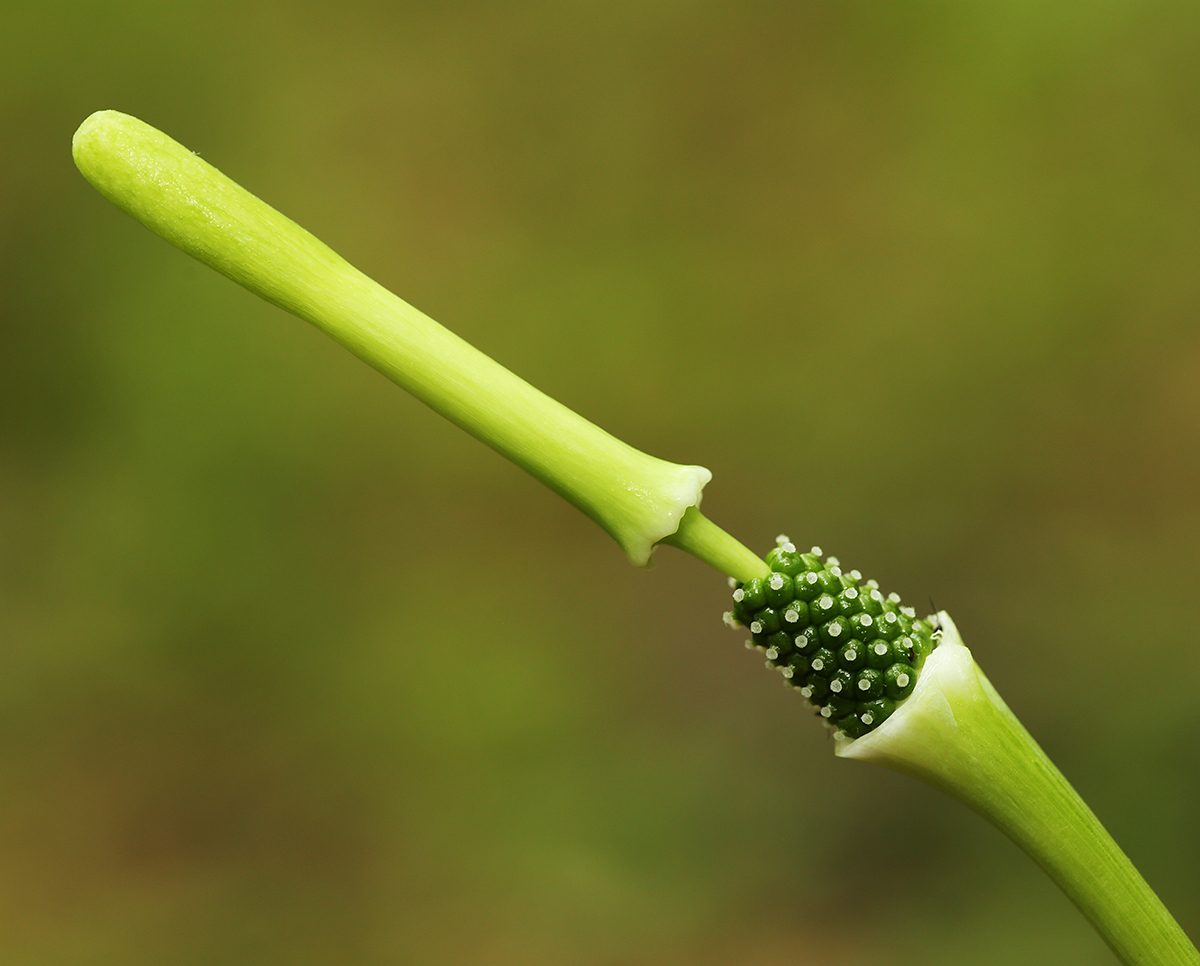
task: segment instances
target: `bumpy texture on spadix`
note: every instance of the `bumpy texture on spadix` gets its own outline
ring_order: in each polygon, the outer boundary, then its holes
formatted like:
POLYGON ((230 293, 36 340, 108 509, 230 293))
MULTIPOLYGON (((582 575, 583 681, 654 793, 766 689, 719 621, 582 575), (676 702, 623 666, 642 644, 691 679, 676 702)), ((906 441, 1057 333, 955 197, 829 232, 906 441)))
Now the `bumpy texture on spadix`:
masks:
POLYGON ((938 643, 937 618, 917 619, 913 608, 901 606, 898 595, 883 596, 874 580, 863 582, 859 571, 843 571, 836 556, 822 559, 820 547, 802 553, 785 537, 780 537, 776 546, 765 558, 771 574, 735 585, 733 609, 725 615, 728 625, 748 627, 753 637, 745 644, 766 654, 767 666, 780 671, 790 686, 798 690, 836 730, 837 736, 853 739, 870 732, 883 723, 912 692, 925 659, 938 643))

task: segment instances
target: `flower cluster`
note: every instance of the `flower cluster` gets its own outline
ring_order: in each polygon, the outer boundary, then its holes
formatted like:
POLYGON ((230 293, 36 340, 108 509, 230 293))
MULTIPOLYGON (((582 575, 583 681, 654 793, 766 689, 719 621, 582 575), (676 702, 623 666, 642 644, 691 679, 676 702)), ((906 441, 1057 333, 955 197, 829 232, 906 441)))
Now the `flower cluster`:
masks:
POLYGON ((913 690, 923 662, 936 645, 939 637, 936 618, 917 619, 913 608, 901 606, 898 594, 882 595, 875 580, 863 581, 859 571, 843 572, 837 557, 823 557, 818 546, 803 554, 784 536, 766 557, 771 574, 734 585, 732 611, 725 614, 726 624, 748 627, 753 637, 746 645, 765 653, 768 667, 776 668, 837 730, 840 737, 857 738, 879 726, 913 690))

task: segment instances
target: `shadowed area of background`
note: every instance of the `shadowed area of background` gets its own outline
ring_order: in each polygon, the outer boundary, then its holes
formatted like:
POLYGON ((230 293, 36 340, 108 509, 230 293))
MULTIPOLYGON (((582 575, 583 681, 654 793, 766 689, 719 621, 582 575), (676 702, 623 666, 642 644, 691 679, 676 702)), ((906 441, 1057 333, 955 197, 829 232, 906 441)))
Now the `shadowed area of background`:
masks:
POLYGON ((668 547, 639 572, 593 524, 312 330, 185 258, 102 200, 72 168, 70 134, 91 111, 114 107, 162 128, 299 222, 388 287, 606 429, 657 456, 710 467, 707 514, 761 553, 780 532, 835 554, 917 607, 949 609, 987 673, 1194 936, 1200 931, 1200 651, 1196 638, 1200 552, 1200 7, 1190 3, 688 2, 129 3, 17 1, 0 14, 0 273, 0 913, 8 962, 64 964, 712 964, 1112 963, 1109 952, 1038 870, 981 820, 911 780, 834 756, 821 727, 723 624, 725 578, 668 547))

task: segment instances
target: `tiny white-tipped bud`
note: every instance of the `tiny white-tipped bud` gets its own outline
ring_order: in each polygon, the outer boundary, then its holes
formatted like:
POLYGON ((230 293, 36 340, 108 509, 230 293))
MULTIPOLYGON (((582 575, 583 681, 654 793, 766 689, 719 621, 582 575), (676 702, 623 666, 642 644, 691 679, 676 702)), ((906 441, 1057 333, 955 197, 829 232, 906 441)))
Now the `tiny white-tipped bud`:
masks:
POLYGON ((794 675, 794 668, 786 665, 782 667, 781 666, 780 670, 784 678, 790 680, 794 675))
POLYGON ((868 711, 862 713, 860 719, 863 724, 864 725, 869 727, 874 721, 874 716, 872 712, 868 711))
POLYGON ((731 588, 735 588, 737 583, 736 579, 732 577, 727 577, 727 585, 731 588))
POLYGON ((891 602, 898 604, 901 599, 899 594, 893 592, 889 594, 887 599, 891 602))
POLYGON ((856 581, 862 581, 862 576, 861 572, 856 569, 851 570, 849 575, 856 581))
POLYGON ((900 608, 901 613, 911 619, 915 619, 916 615, 915 608, 909 606, 905 606, 900 608))
POLYGON ((768 580, 769 587, 774 590, 778 590, 783 587, 784 579, 782 574, 773 573, 768 580))
POLYGON ((818 546, 813 546, 810 552, 814 555, 818 557, 823 555, 822 549, 818 546))
POLYGON ((763 626, 761 622, 756 620, 750 624, 750 629, 753 634, 760 634, 763 630, 763 626))
POLYGON ((786 535, 780 534, 775 539, 777 544, 781 546, 790 543, 790 539, 786 535))
POLYGON ((826 557, 826 562, 829 567, 840 567, 840 560, 835 556, 830 556, 826 557))
POLYGON ((838 637, 841 633, 841 624, 832 621, 827 632, 830 637, 838 637))
POLYGON ((897 675, 896 682, 897 686, 902 688, 907 687, 910 681, 910 676, 906 673, 903 672, 897 675))
POLYGON ((828 705, 820 708, 820 715, 825 718, 830 718, 832 714, 832 708, 828 705))
POLYGON ((813 690, 811 686, 806 685, 798 689, 800 694, 807 699, 812 698, 813 690))
POLYGON ((811 666, 814 671, 820 671, 824 669, 825 665, 823 658, 818 657, 811 662, 811 666))
POLYGON ((842 573, 840 566, 835 564, 829 567, 829 571, 832 575, 836 577, 841 577, 842 573))
POLYGON ((873 590, 878 590, 879 585, 876 580, 872 578, 867 581, 867 586, 873 590))
POLYGON ((888 645, 883 642, 879 642, 873 645, 873 649, 875 654, 881 657, 888 653, 888 645))
POLYGON ((842 689, 842 681, 836 678, 830 682, 830 690, 836 693, 840 693, 842 689))
POLYGON ((858 688, 863 691, 868 691, 870 688, 870 681, 864 678, 859 680, 857 684, 858 688))
POLYGON ((856 599, 859 595, 858 589, 854 587, 845 588, 844 594, 847 599, 852 600, 856 599))
POLYGON ((770 660, 775 660, 779 655, 778 649, 773 646, 766 649, 765 656, 770 660))
POLYGON ((744 589, 739 587, 733 591, 732 597, 735 602, 741 602, 745 599, 745 594, 744 589))

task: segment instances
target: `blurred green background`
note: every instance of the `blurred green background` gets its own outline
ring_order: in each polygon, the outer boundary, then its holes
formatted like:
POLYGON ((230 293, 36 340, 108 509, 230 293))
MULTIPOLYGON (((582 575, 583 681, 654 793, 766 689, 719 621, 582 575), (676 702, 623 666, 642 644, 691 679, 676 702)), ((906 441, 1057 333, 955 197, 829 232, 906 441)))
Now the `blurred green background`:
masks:
POLYGON ((725 578, 669 547, 640 572, 585 518, 323 337, 178 253, 101 199, 71 166, 70 134, 92 110, 115 107, 162 128, 311 230, 369 273, 552 395, 641 449, 713 469, 707 514, 761 553, 779 532, 837 555, 920 608, 948 608, 995 683, 1193 935, 1200 933, 1200 651, 1196 639, 1200 530, 1200 7, 1193 3, 735 2, 731 0, 165 3, 9 0, 0 10, 0 271, 0 929, 6 962, 25 964, 716 964, 1112 963, 1112 956, 1038 869, 980 819, 907 778, 835 757, 822 729, 721 623, 725 578))

